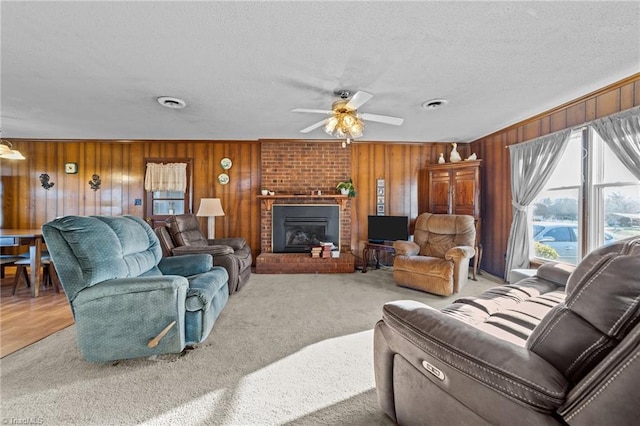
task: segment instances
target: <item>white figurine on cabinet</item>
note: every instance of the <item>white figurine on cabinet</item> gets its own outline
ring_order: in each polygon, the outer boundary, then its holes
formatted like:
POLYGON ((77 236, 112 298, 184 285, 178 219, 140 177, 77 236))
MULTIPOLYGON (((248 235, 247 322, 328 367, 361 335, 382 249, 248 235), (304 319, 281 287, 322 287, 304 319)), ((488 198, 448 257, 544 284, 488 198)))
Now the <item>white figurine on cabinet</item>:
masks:
POLYGON ((476 153, 472 153, 466 160, 467 161, 472 161, 477 159, 477 157, 476 153))
POLYGON ((462 159, 460 155, 457 151, 457 143, 452 143, 453 148, 450 154, 450 162, 454 163, 456 162, 460 162, 462 159))
POLYGON ((440 153, 439 159, 438 160, 438 164, 444 164, 446 161, 444 157, 444 153, 440 153))

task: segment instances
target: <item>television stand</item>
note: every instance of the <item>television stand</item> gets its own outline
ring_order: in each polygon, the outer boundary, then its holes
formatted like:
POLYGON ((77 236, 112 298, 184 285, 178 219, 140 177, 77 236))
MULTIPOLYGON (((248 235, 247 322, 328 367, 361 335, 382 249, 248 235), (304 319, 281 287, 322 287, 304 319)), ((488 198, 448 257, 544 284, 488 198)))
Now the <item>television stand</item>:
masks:
POLYGON ((362 273, 366 273, 367 271, 370 256, 374 255, 373 256, 375 259, 375 265, 376 269, 380 269, 379 257, 380 251, 387 252, 395 255, 395 250, 393 245, 382 243, 365 242, 363 252, 363 266, 362 273))

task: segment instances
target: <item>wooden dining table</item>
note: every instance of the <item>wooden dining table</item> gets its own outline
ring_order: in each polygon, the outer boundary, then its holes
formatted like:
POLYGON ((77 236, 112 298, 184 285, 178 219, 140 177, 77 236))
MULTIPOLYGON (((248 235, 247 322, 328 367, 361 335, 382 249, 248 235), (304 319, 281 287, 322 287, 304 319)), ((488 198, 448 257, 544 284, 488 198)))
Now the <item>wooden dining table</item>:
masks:
POLYGON ((28 245, 29 247, 30 270, 31 292, 31 297, 36 298, 38 295, 41 279, 41 254, 43 239, 42 229, 0 229, 0 247, 14 247, 28 245))

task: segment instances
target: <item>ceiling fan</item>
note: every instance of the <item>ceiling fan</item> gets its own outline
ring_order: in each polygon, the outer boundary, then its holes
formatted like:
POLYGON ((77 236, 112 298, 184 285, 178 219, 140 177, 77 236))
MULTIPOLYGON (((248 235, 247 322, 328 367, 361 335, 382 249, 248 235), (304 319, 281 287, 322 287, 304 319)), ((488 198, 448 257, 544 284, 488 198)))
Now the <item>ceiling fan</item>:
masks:
POLYGON ((333 102, 331 110, 326 110, 302 108, 295 108, 290 111, 294 112, 327 114, 328 117, 301 130, 300 133, 308 133, 324 125, 326 133, 339 138, 346 138, 348 142, 352 139, 362 135, 363 124, 362 121, 369 121, 400 126, 405 119, 397 117, 360 112, 357 111, 360 107, 373 98, 373 95, 364 91, 358 91, 349 99, 351 92, 347 90, 339 90, 333 93, 341 98, 333 102))

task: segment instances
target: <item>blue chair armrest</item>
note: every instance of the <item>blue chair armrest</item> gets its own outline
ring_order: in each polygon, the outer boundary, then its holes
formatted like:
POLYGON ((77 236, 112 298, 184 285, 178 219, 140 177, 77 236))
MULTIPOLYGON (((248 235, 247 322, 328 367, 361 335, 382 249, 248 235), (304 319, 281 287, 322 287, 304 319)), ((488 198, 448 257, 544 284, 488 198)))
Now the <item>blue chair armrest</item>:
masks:
POLYGON ((187 292, 189 286, 189 282, 184 276, 170 275, 163 276, 133 277, 109 280, 86 288, 77 295, 73 302, 75 306, 100 298, 126 295, 134 293, 157 291, 165 290, 172 292, 183 286, 187 292))
POLYGON ((158 265, 158 267, 164 275, 173 275, 190 276, 209 271, 213 266, 213 257, 209 254, 191 254, 187 255, 173 256, 162 258, 158 265))

